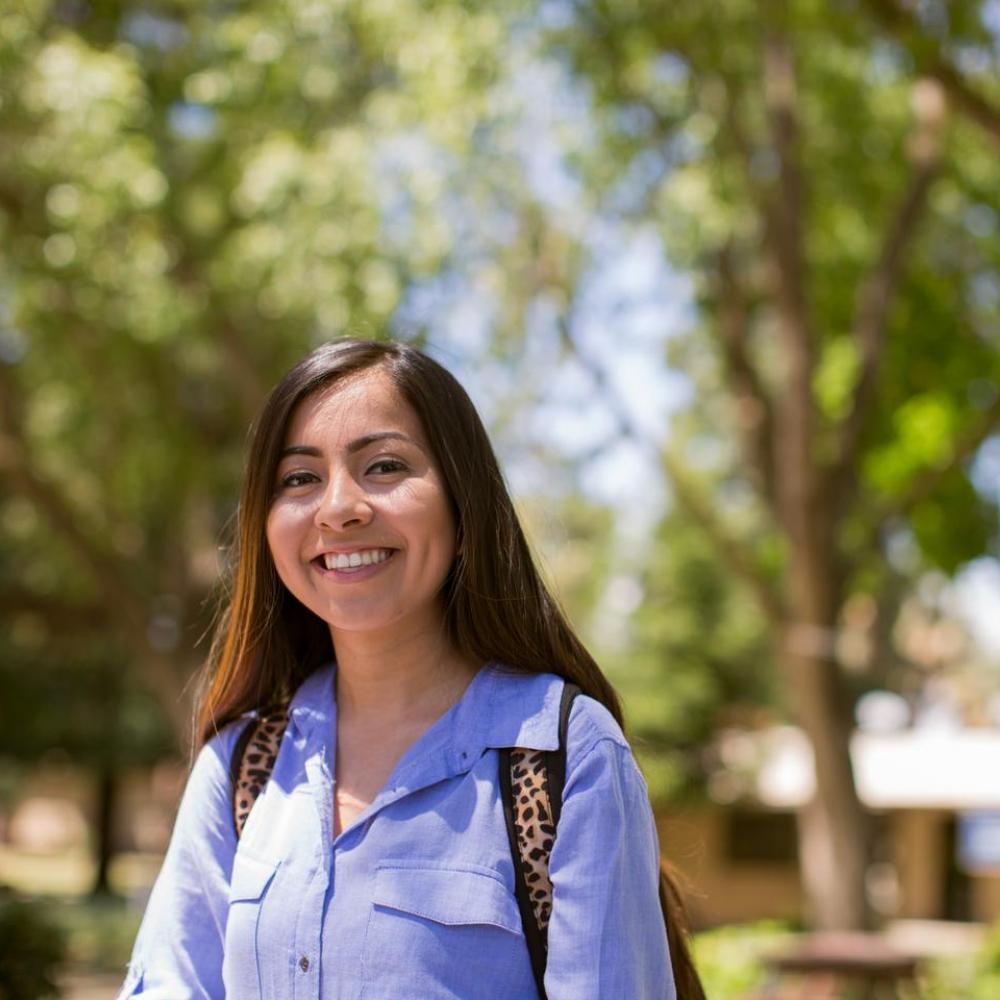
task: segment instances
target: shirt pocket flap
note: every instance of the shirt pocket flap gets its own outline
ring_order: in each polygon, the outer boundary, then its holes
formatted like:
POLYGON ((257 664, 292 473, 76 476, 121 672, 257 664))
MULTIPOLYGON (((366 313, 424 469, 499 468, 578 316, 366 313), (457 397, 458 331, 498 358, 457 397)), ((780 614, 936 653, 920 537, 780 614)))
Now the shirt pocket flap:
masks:
POLYGON ((373 898, 374 905, 407 913, 445 925, 466 925, 483 924, 495 926, 514 933, 521 932, 521 921, 515 898, 496 876, 472 870, 441 869, 410 867, 384 867, 377 870, 373 898))
POLYGON ((263 861, 237 853, 234 859, 229 898, 230 902, 249 901, 259 900, 264 894, 278 867, 277 863, 263 861))

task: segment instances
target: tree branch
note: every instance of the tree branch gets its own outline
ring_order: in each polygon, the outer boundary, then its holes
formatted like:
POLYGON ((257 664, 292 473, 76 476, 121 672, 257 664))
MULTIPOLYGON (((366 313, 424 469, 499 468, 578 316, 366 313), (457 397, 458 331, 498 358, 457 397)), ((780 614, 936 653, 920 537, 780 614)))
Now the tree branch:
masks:
POLYGON ((71 603, 49 595, 43 595, 20 589, 2 588, 0 592, 0 614, 7 616, 17 614, 29 614, 41 616, 56 629, 70 628, 75 632, 81 630, 104 631, 108 625, 108 611, 103 605, 71 603))
POLYGON ((28 445, 23 432, 23 422, 18 401, 18 388, 7 366, 0 362, 0 470, 6 472, 45 517, 51 529, 66 541, 96 581, 108 606, 115 609, 115 616, 143 666, 151 688, 160 698, 181 734, 187 724, 186 711, 179 701, 179 686, 171 661, 150 647, 148 635, 148 611, 142 600, 138 597, 125 569, 113 555, 100 547, 79 527, 75 513, 54 485, 36 475, 28 458, 28 445))
POLYGON ((62 536, 97 578, 106 594, 116 601, 121 601, 121 610, 129 612, 134 610, 137 604, 131 586, 122 579, 119 568, 110 554, 98 548, 90 537, 78 527, 76 515, 54 486, 35 474, 27 457, 28 446, 23 433, 23 420, 17 401, 17 388, 5 365, 0 364, 0 432, 3 436, 0 451, 0 466, 19 486, 21 490, 46 517, 53 530, 62 536))
POLYGON ((703 492, 687 474, 678 460, 664 451, 663 462, 676 498, 698 524, 713 544, 724 563, 748 586, 755 597, 762 612, 772 625, 777 626, 787 618, 782 597, 757 567, 755 556, 742 541, 733 536, 719 520, 703 492))
POLYGON ((777 463, 775 512, 793 545, 812 562, 818 557, 819 536, 814 514, 818 490, 813 448, 815 409, 812 386, 815 350, 806 301, 806 267, 803 248, 804 180, 799 162, 796 79, 792 48, 778 25, 772 26, 765 41, 764 58, 765 99, 779 170, 779 181, 764 202, 764 240, 773 264, 779 331, 787 365, 786 388, 776 399, 775 458, 777 463))
POLYGON ((1000 107, 990 103, 986 98, 974 91, 957 69, 949 62, 941 59, 931 69, 931 73, 945 89, 956 108, 981 127, 997 141, 1000 142, 1000 107))
POLYGON ((939 167, 941 133, 945 115, 945 101, 938 85, 930 81, 920 81, 914 91, 914 107, 919 121, 911 146, 912 169, 906 190, 887 228, 879 258, 859 292, 854 331, 861 358, 861 369, 850 412, 842 424, 836 459, 830 474, 831 491, 841 507, 854 482, 853 470, 858 454, 862 435, 871 407, 883 350, 888 311, 900 280, 907 253, 927 204, 929 190, 939 167))
MULTIPOLYGON (((248 425, 256 415, 267 393, 267 383, 248 356, 246 338, 235 322, 218 292, 211 288, 209 283, 207 294, 206 325, 217 333, 212 342, 221 356, 223 366, 236 390, 244 420, 248 425)), ((182 248, 170 274, 179 285, 197 294, 205 287, 203 280, 203 263, 196 258, 183 231, 176 227, 174 218, 168 217, 170 232, 176 245, 182 248)), ((199 430, 199 423, 193 420, 193 426, 199 430)))
POLYGON ((864 0, 869 9, 886 30, 905 46, 914 59, 919 70, 936 79, 942 86, 956 108, 995 139, 1000 142, 1000 107, 979 92, 941 49, 939 44, 927 36, 912 13, 896 0, 864 0))
MULTIPOLYGON (((716 516, 711 506, 677 460, 664 451, 662 455, 665 470, 672 486, 675 497, 706 533, 732 571, 749 586, 765 615, 774 623, 780 622, 783 616, 781 599, 764 574, 757 569, 754 556, 740 540, 730 534, 716 516)), ((636 426, 628 410, 610 382, 604 369, 583 353, 572 333, 568 318, 563 313, 557 321, 561 344, 586 370, 612 409, 622 436, 656 447, 636 426)))
POLYGON ((791 346, 796 355, 803 354, 808 345, 804 343, 802 334, 809 329, 805 301, 805 265, 803 247, 804 179, 799 162, 796 76, 792 51, 787 39, 774 31, 766 40, 764 55, 764 75, 765 99, 779 171, 779 183, 770 198, 766 220, 768 237, 777 267, 779 306, 785 316, 787 329, 795 333, 791 346))
POLYGON ((731 393, 735 401, 747 462, 759 493, 772 508, 775 502, 774 448, 773 436, 774 428, 772 403, 747 352, 749 333, 749 308, 734 266, 731 247, 727 246, 719 254, 717 260, 717 274, 719 290, 719 314, 718 331, 731 393))

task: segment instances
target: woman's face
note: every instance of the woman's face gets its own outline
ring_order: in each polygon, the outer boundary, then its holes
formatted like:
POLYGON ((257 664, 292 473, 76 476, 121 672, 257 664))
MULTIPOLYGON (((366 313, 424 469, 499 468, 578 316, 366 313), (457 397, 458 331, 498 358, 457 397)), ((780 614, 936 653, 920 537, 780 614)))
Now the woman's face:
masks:
POLYGON ((389 629, 439 628, 442 614, 438 596, 455 555, 455 526, 445 486, 417 416, 382 372, 361 374, 303 400, 292 415, 276 477, 275 494, 266 524, 267 541, 280 579, 301 603, 328 623, 335 641, 339 632, 370 632, 389 629))

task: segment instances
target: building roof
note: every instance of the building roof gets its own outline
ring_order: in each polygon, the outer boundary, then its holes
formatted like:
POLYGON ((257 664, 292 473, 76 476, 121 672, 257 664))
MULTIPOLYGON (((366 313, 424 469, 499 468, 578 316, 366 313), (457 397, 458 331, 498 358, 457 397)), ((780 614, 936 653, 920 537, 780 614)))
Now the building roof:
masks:
MULTIPOLYGON (((993 729, 963 729, 916 728, 890 733, 856 732, 852 739, 851 752, 860 798, 865 805, 876 809, 899 808, 937 808, 967 810, 1000 808, 1000 731, 993 729)), ((782 725, 755 735, 759 741, 754 783, 755 794, 763 804, 778 808, 798 808, 811 798, 815 785, 812 750, 802 730, 782 725)))

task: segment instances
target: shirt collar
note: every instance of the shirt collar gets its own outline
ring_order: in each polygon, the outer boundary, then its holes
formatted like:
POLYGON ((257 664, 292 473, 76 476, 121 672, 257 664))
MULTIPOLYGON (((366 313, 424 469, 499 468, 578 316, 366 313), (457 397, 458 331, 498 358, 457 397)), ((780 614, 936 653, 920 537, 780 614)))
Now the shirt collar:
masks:
POLYGON ((562 685, 561 679, 551 674, 536 674, 519 670, 497 661, 491 661, 483 666, 465 691, 452 718, 451 733, 453 746, 470 753, 493 748, 516 747, 538 750, 555 750, 558 745, 558 718, 562 685))
MULTIPOLYGON (((536 674, 514 668, 498 661, 491 661, 483 665, 463 693, 453 712, 447 731, 450 748, 458 760, 470 761, 485 749, 516 747, 535 750, 555 750, 558 746, 558 724, 562 679, 552 674, 536 674)), ((295 693, 289 707, 290 720, 301 729, 332 722, 335 714, 335 663, 318 669, 303 682, 295 693)))
POLYGON ((292 723, 301 728, 320 723, 332 722, 335 711, 335 664, 331 663, 314 671, 298 688, 293 696, 289 706, 289 717, 292 723))

